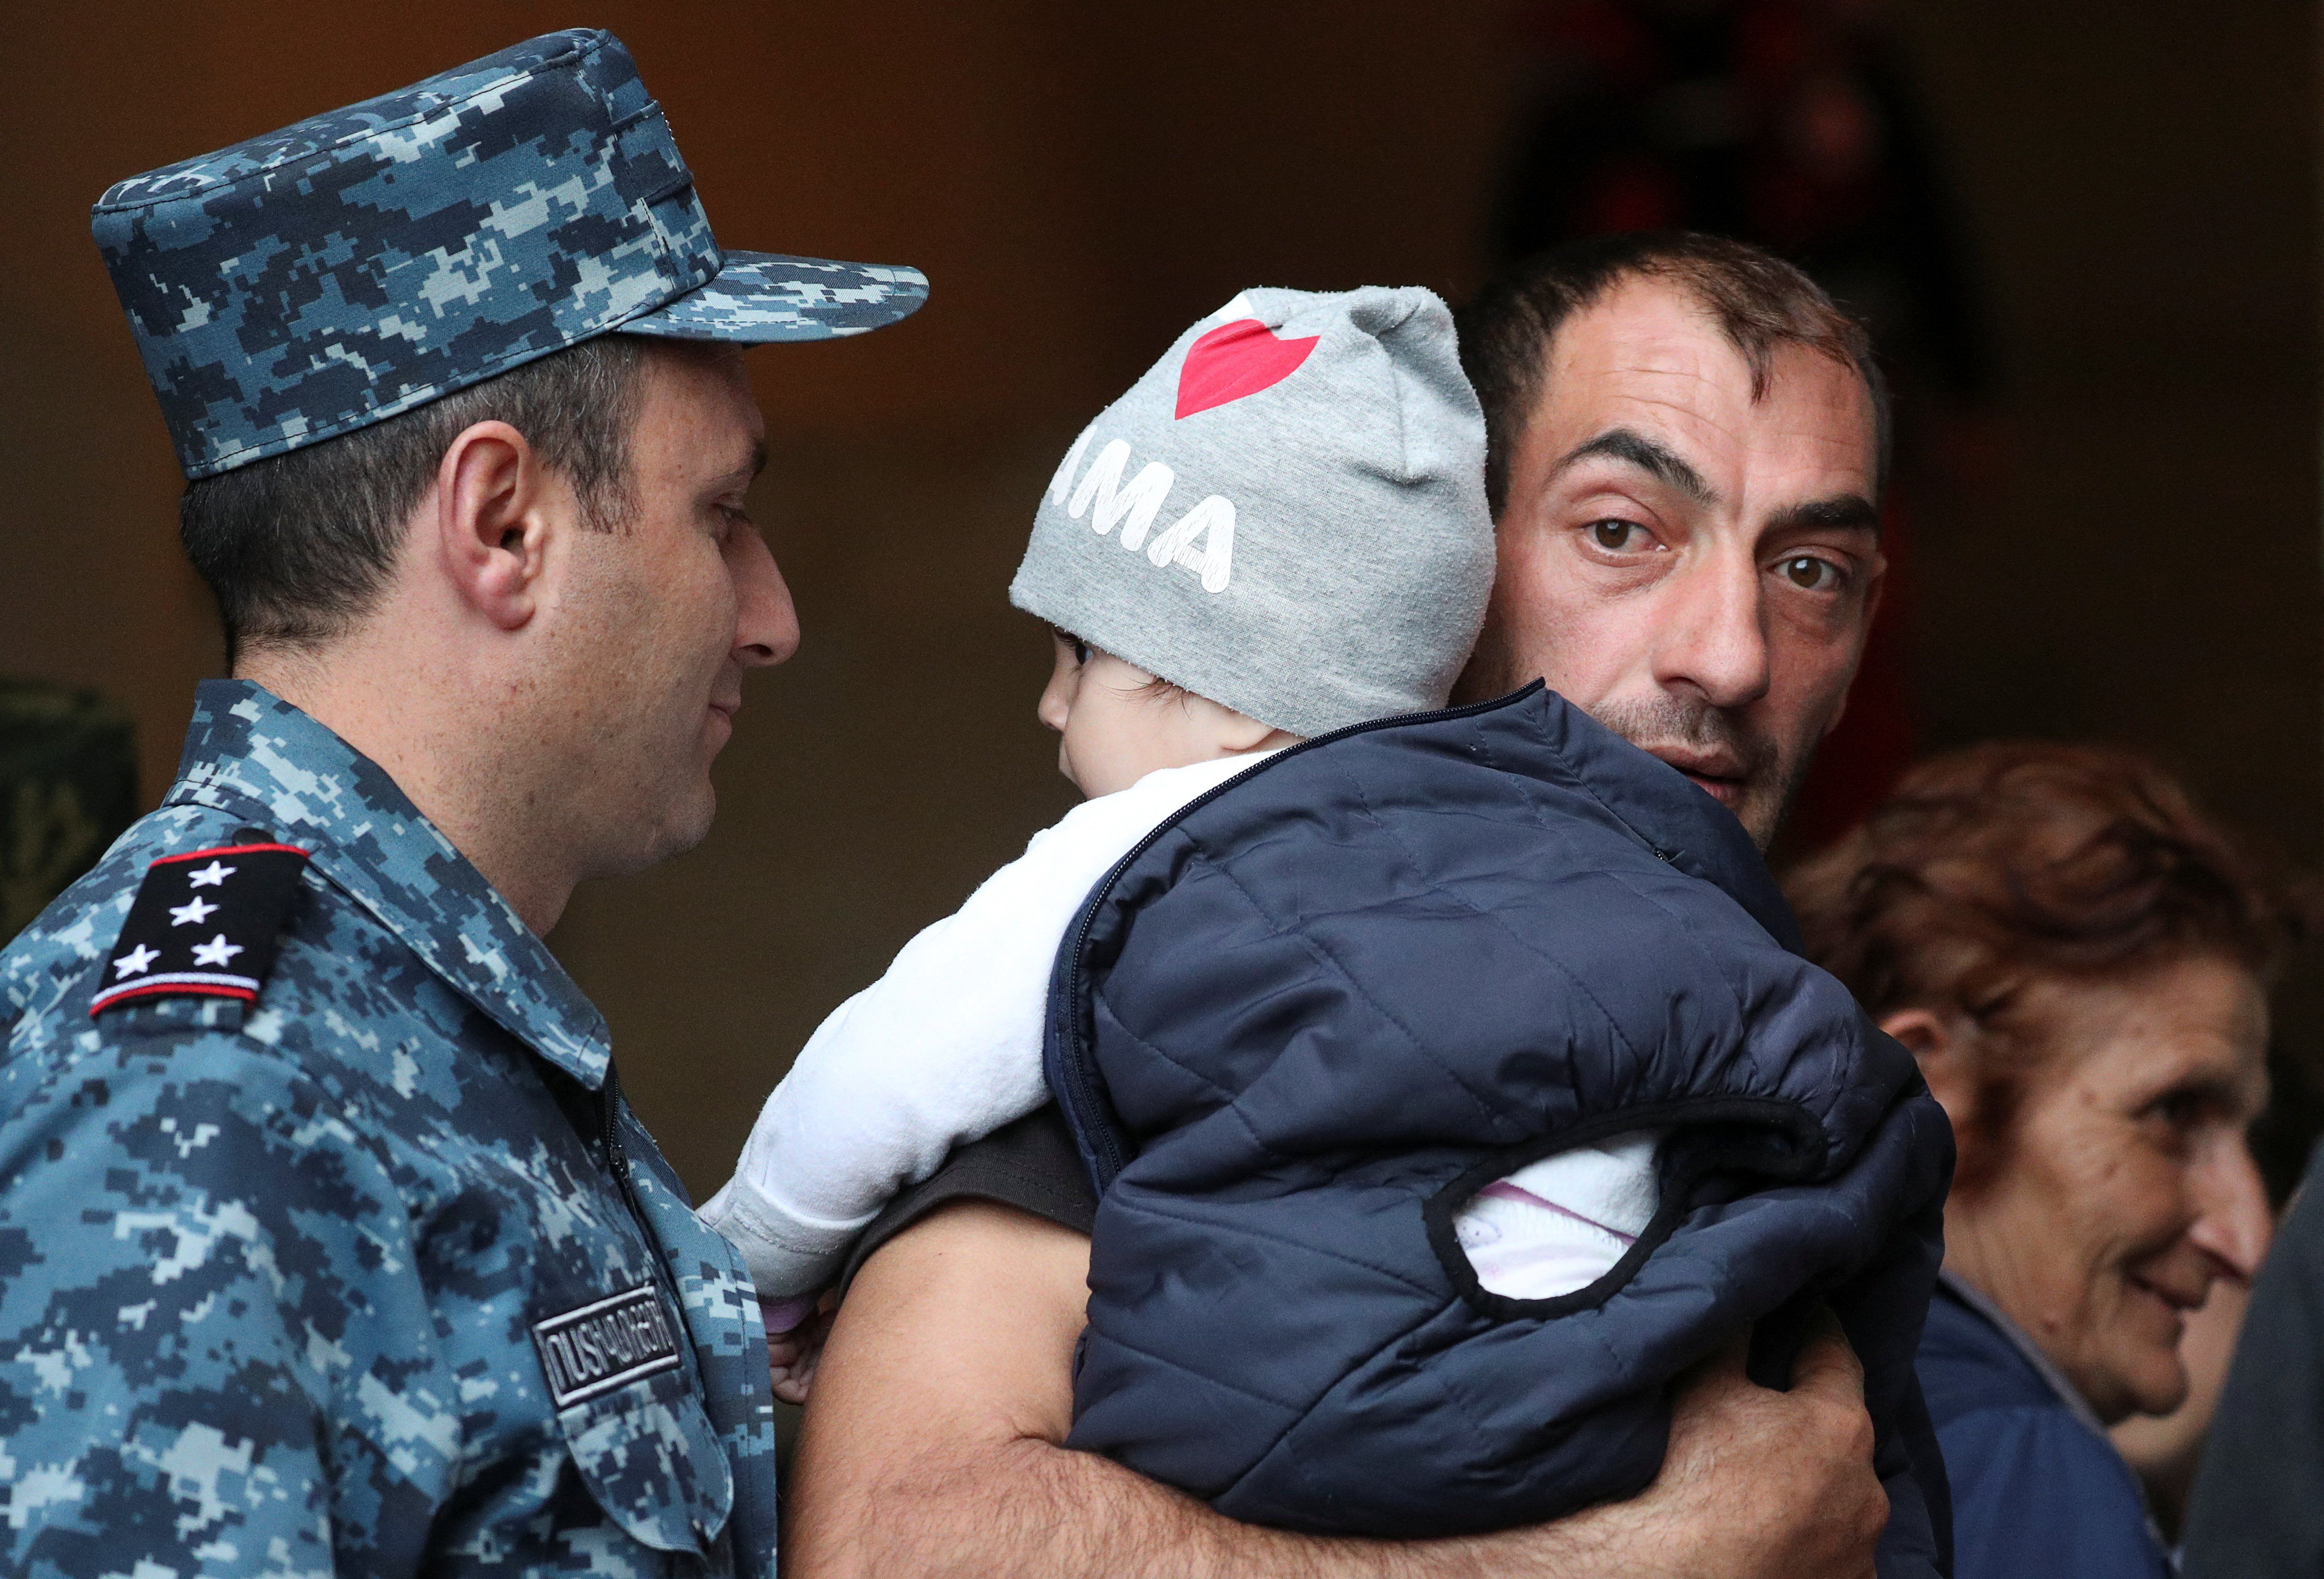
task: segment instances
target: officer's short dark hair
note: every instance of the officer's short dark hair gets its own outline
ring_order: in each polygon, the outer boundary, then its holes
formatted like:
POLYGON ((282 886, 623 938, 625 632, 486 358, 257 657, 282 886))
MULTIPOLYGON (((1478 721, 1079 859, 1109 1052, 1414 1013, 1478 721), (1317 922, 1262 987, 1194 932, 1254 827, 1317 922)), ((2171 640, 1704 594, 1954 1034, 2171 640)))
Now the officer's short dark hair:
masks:
POLYGON ((1876 481, 1885 481, 1891 447, 1887 389, 1865 330, 1803 272, 1763 249, 1726 237, 1665 231, 1593 238, 1550 249, 1506 270, 1456 315, 1462 361, 1481 402, 1488 429, 1488 500, 1497 519, 1506 505, 1511 453, 1536 408, 1548 347, 1565 320, 1628 279, 1665 280, 1696 296, 1752 369, 1754 399, 1765 395, 1775 348, 1798 345, 1852 366, 1867 383, 1875 412, 1876 481))
POLYGON ((543 461, 574 486, 586 524, 601 531, 617 528, 628 509, 628 439, 641 381, 644 350, 632 335, 603 335, 351 433, 189 483, 180 504, 180 536, 188 555, 217 601, 229 656, 252 647, 313 647, 341 634, 374 606, 385 584, 411 513, 431 486, 445 452, 460 432, 481 420, 503 420, 525 435, 543 461))

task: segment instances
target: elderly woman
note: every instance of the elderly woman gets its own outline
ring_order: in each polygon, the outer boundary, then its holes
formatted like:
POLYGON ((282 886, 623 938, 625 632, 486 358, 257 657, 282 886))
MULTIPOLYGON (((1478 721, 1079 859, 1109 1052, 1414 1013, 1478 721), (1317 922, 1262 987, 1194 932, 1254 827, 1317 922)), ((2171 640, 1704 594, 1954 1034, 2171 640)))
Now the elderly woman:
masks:
POLYGON ((2000 743, 1924 762, 1859 829, 1795 870, 1788 884, 1812 957, 1848 983, 1882 1027, 1911 1049, 1955 1128, 1960 1163, 1946 1210, 1945 1269, 1918 1363, 1952 1487, 1959 1577, 2165 1575, 2170 1570, 2131 1472, 2107 1438, 2107 1424, 2174 1409, 2190 1387, 2179 1347, 2183 1325, 2220 1277, 2249 1272, 2259 1185, 2243 1134, 2265 1098, 2266 983, 2290 938, 2291 913, 2246 858, 2154 767, 2118 750, 2000 743))

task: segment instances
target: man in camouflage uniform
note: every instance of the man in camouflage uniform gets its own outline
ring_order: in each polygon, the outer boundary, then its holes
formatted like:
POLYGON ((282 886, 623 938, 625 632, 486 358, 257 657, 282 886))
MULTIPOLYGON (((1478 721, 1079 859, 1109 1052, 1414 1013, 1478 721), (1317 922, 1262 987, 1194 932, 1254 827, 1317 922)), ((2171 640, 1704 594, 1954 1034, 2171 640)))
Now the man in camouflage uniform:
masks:
POLYGON ((542 37, 402 91, 117 186, 93 222, 189 476, 184 537, 225 614, 236 677, 204 684, 170 794, 0 958, 0 1571, 31 1575, 524 1573, 772 1574, 775 1506, 767 1347, 740 1258, 696 1223, 680 1183, 620 1097, 604 1023, 540 942, 580 878, 639 867, 700 839, 743 669, 787 657, 798 638, 787 592, 741 502, 764 447, 734 344, 853 334, 904 317, 926 296, 916 271, 719 251, 664 120, 616 39, 581 31, 542 37))

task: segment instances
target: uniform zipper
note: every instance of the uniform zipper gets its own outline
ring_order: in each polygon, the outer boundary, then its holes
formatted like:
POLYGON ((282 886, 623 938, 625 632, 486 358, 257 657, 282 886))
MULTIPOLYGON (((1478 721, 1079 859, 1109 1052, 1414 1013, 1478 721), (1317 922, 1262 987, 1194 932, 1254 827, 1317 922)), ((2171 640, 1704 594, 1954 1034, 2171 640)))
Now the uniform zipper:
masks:
POLYGON ((664 1246, 637 1192, 632 1174, 632 1167, 619 1132, 619 1114, 622 1100, 617 1069, 609 1059, 599 1091, 600 1139, 606 1161, 632 1220, 647 1242, 656 1281, 673 1300, 673 1313, 682 1323, 685 1307, 664 1246))

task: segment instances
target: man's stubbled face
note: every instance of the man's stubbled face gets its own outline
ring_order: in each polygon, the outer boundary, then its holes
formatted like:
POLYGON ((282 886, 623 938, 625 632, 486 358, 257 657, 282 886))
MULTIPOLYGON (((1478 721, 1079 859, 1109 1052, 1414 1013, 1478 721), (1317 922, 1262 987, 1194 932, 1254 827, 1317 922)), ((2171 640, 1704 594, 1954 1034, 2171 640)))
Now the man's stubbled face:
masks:
POLYGON ((1883 571, 1876 503, 1874 414, 1870 395, 1854 368, 1800 346, 1779 347, 1759 399, 1747 362, 1688 291, 1644 278, 1625 282, 1567 320, 1549 345, 1536 408, 1510 450, 1508 494, 1499 519, 1498 578, 1479 647, 1459 690, 1466 699, 1505 693, 1536 677, 1727 804, 1762 849, 1770 840, 1818 743, 1837 721, 1861 654, 1883 571))

